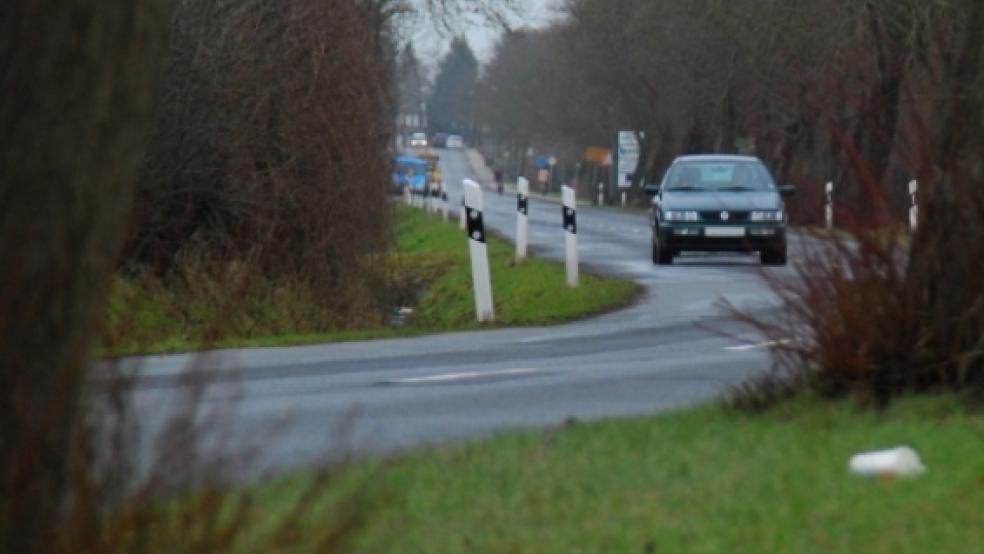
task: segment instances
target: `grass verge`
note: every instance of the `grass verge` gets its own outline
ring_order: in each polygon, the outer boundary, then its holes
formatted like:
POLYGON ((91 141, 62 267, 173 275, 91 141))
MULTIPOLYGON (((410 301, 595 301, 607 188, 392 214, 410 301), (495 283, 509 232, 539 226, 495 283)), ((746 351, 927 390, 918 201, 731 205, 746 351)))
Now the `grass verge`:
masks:
MULTIPOLYGON (((488 441, 420 450, 393 460, 364 462, 349 471, 347 480, 373 480, 382 500, 358 541, 358 552, 857 552, 876 553, 971 552, 984 543, 980 507, 984 501, 984 414, 951 397, 904 399, 883 412, 866 411, 849 402, 827 403, 809 400, 789 402, 762 414, 749 414, 717 405, 639 419, 568 425, 551 431, 507 433, 488 441), (916 479, 871 480, 848 475, 847 460, 853 452, 909 444, 921 454, 930 471, 916 479)), ((261 487, 257 499, 264 511, 276 512, 304 478, 295 476, 261 487)))
MULTIPOLYGON (((585 317, 623 306, 632 300, 640 289, 637 284, 627 280, 596 276, 582 272, 579 288, 566 288, 564 267, 558 263, 531 258, 520 264, 514 263, 514 246, 500 239, 489 236, 488 247, 497 325, 511 326, 552 324, 585 317)), ((475 320, 470 266, 466 239, 454 224, 436 224, 421 211, 401 208, 397 227, 398 251, 417 261, 436 258, 443 260, 444 270, 423 290, 410 324, 425 329, 458 329, 479 327, 475 320)))
MULTIPOLYGON (((417 335, 431 332, 480 328, 475 319, 467 240, 456 224, 446 223, 419 210, 397 205, 395 219, 395 245, 390 252, 367 259, 373 282, 366 284, 376 296, 375 305, 365 310, 372 313, 359 322, 337 321, 318 312, 312 291, 297 283, 251 283, 247 291, 231 301, 226 297, 227 282, 199 273, 183 280, 188 284, 176 285, 145 278, 117 278, 110 297, 104 356, 193 350, 202 348, 288 345, 417 335), (408 317, 393 317, 393 312, 404 306, 414 310, 408 317)), ((518 265, 513 262, 513 246, 492 236, 488 241, 497 327, 557 324, 615 309, 631 302, 641 289, 629 280, 582 274, 579 288, 567 289, 562 264, 533 259, 518 265)))

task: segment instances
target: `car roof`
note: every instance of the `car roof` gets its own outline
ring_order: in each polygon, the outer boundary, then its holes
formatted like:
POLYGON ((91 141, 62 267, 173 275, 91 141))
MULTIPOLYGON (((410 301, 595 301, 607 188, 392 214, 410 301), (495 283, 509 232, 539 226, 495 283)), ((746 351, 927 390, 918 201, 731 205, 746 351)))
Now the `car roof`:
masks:
POLYGON ((673 163, 704 161, 762 161, 757 157, 753 156, 741 155, 717 154, 701 154, 697 155, 686 155, 677 157, 673 163))
POLYGON ((418 157, 407 155, 398 155, 395 159, 395 163, 402 164, 426 165, 426 160, 418 157))

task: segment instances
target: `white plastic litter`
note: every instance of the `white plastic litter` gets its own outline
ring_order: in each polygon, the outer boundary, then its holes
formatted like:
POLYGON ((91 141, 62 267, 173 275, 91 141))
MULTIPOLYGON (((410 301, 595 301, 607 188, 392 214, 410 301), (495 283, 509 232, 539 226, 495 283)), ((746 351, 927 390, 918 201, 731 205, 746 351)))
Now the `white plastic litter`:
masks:
POLYGON ((912 476, 924 473, 926 469, 919 456, 911 447, 901 446, 896 448, 860 453, 852 456, 849 462, 849 468, 854 474, 872 477, 912 476))

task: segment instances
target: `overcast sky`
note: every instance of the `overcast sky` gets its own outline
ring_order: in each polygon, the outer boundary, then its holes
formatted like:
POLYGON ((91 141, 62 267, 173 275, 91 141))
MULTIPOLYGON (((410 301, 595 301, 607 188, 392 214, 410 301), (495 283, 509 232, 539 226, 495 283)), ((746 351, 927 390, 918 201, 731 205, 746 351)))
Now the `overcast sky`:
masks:
MULTIPOLYGON (((460 29, 455 29, 449 33, 435 31, 431 23, 420 20, 412 23, 412 31, 407 35, 411 37, 418 56, 425 65, 432 70, 448 48, 451 39, 454 34, 464 34, 480 62, 488 62, 493 53, 500 31, 490 24, 479 21, 463 22, 460 29)), ((548 25, 557 15, 554 6, 557 0, 516 0, 520 14, 510 18, 512 27, 540 27, 548 25)))

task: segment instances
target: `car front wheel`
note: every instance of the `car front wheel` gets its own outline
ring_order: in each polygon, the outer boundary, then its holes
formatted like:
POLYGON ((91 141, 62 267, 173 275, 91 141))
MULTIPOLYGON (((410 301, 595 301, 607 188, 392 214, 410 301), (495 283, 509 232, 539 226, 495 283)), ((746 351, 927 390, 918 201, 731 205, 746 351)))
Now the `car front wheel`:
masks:
POLYGON ((654 235, 652 243, 652 259, 654 264, 661 265, 669 265, 673 263, 673 252, 666 248, 662 248, 656 235, 654 235))
POLYGON ((760 253, 760 260, 763 265, 772 266, 785 266, 787 263, 787 252, 784 245, 782 248, 773 250, 765 250, 760 253))

